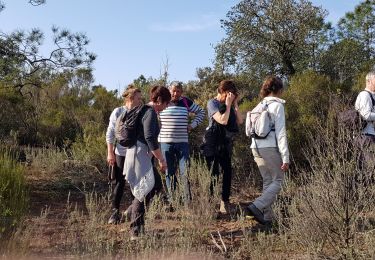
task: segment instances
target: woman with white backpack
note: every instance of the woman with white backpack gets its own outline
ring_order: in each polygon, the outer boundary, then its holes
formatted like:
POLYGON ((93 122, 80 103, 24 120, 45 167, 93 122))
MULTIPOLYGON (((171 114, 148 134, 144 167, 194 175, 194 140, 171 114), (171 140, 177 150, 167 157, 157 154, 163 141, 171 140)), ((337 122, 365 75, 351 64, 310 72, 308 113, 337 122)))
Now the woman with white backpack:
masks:
POLYGON ((264 82, 260 91, 260 97, 264 99, 250 112, 247 113, 246 122, 246 135, 252 138, 251 146, 253 155, 262 177, 263 181, 263 188, 261 196, 255 199, 253 203, 246 207, 245 215, 251 215, 260 223, 266 225, 272 224, 273 215, 272 206, 281 189, 284 178, 284 173, 289 169, 289 154, 285 122, 285 113, 284 108, 285 100, 280 98, 283 91, 283 84, 280 78, 273 76, 268 76, 264 82))

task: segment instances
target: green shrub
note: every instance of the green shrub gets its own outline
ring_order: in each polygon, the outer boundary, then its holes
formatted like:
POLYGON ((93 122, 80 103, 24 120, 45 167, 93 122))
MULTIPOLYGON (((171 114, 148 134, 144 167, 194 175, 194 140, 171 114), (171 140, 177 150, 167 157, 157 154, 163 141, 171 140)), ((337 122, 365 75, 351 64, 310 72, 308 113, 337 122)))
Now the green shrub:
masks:
POLYGON ((106 159, 106 151, 107 151, 105 138, 105 134, 99 125, 93 123, 85 127, 83 136, 76 141, 76 142, 72 144, 72 150, 71 148, 73 159, 81 161, 89 165, 92 165, 99 169, 100 173, 106 171, 107 166, 106 159))
POLYGON ((297 75, 292 78, 288 87, 282 98, 286 99, 285 111, 286 109, 286 122, 288 134, 288 143, 292 154, 295 160, 299 163, 305 162, 304 155, 300 152, 307 142, 307 130, 315 133, 316 125, 321 121, 325 119, 329 110, 330 94, 334 92, 332 83, 329 78, 312 71, 307 71, 297 75))
POLYGON ((4 234, 9 231, 18 223, 20 219, 24 214, 27 208, 28 199, 28 195, 25 183, 24 172, 24 167, 16 162, 10 155, 10 153, 6 150, 0 150, 0 162, 1 160, 0 169, 0 239, 3 233, 4 234))
POLYGON ((25 149, 27 159, 35 169, 46 172, 49 174, 53 174, 57 172, 61 172, 63 168, 64 161, 68 159, 67 153, 61 149, 53 145, 48 146, 50 147, 29 147, 25 149))

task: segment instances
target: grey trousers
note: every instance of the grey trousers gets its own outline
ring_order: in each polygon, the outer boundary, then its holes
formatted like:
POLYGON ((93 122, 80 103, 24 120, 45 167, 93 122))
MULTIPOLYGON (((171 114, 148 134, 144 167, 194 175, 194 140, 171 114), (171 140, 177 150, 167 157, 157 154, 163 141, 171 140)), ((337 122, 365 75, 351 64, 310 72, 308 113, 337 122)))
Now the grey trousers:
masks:
POLYGON ((271 221, 274 215, 272 209, 272 205, 274 202, 281 189, 284 178, 284 174, 281 169, 282 161, 281 156, 277 148, 264 148, 252 149, 255 161, 258 167, 262 177, 263 181, 263 189, 262 193, 253 203, 258 209, 262 211, 264 215, 264 219, 267 221, 271 221))

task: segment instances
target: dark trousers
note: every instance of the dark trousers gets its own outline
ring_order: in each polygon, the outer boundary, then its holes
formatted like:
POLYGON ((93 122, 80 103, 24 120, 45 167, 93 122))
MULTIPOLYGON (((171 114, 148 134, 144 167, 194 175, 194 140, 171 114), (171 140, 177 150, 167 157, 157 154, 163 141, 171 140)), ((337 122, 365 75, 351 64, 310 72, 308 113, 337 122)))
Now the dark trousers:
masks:
POLYGON ((372 163, 375 159, 375 136, 371 135, 360 135, 354 142, 355 145, 361 150, 360 161, 360 169, 366 171, 364 170, 369 170, 370 166, 371 167, 372 163))
POLYGON ((115 174, 115 182, 112 195, 112 208, 115 209, 119 209, 120 207, 121 200, 124 192, 125 183, 125 179, 123 173, 124 162, 125 158, 124 156, 120 156, 116 154, 116 162, 114 170, 115 174))
POLYGON ((162 181, 161 177, 156 168, 157 167, 153 167, 154 174, 155 180, 155 186, 142 202, 141 203, 138 199, 134 198, 131 205, 127 210, 131 210, 131 219, 130 224, 131 232, 135 235, 137 235, 142 232, 142 227, 143 229, 144 223, 145 208, 149 203, 155 194, 161 191, 162 187, 162 181))
MULTIPOLYGON (((232 175, 231 156, 231 152, 224 150, 219 154, 214 156, 206 157, 206 160, 207 166, 211 171, 211 175, 216 178, 216 180, 219 178, 220 171, 219 170, 219 164, 221 168, 223 173, 222 187, 222 191, 221 196, 222 196, 222 200, 226 202, 229 202, 232 175)), ((217 181, 216 182, 212 179, 210 188, 211 196, 213 193, 213 186, 216 185, 217 181)))

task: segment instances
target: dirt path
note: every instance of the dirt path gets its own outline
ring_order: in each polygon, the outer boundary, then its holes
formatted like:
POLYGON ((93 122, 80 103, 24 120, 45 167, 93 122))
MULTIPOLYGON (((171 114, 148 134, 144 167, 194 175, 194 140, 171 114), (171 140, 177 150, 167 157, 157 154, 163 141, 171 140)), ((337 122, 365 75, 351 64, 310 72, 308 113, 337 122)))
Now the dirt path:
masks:
MULTIPOLYGON (((95 189, 96 192, 105 194, 108 190, 105 178, 96 174, 92 174, 80 175, 79 179, 72 171, 65 174, 50 174, 29 169, 27 177, 27 181, 30 189, 30 210, 24 225, 34 228, 28 228, 26 234, 23 238, 27 245, 26 251, 31 255, 48 256, 65 255, 66 236, 61 235, 66 231, 67 219, 67 204, 84 212, 86 211, 85 198, 83 190, 88 190, 95 189)), ((247 205, 253 199, 254 195, 247 193, 235 185, 233 186, 233 195, 231 199, 231 208, 232 214, 223 216, 218 216, 217 220, 206 226, 204 222, 202 225, 215 240, 219 241, 221 236, 226 246, 234 248, 240 244, 243 237, 243 230, 256 227, 255 221, 249 220, 245 222, 237 220, 238 207, 247 205)), ((178 232, 180 224, 179 219, 171 211, 166 219, 162 219, 153 221, 153 226, 147 231, 156 234, 161 234, 167 230, 171 233, 178 232)), ((103 228, 113 235, 118 238, 117 244, 123 238, 127 236, 128 224, 126 223, 116 226, 105 224, 103 228)), ((125 204, 129 204, 131 196, 127 187, 124 195, 122 208, 125 209, 125 204)), ((206 242, 208 247, 215 248, 215 246, 212 238, 208 236, 206 242)), ((102 211, 108 211, 108 207, 103 207, 102 211)))

